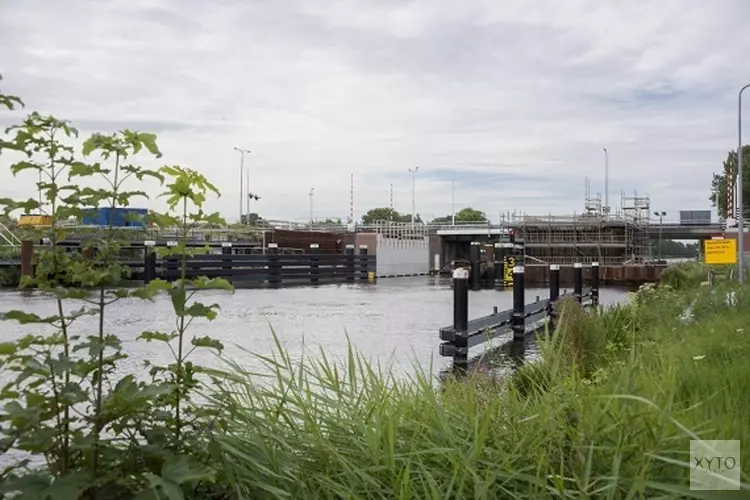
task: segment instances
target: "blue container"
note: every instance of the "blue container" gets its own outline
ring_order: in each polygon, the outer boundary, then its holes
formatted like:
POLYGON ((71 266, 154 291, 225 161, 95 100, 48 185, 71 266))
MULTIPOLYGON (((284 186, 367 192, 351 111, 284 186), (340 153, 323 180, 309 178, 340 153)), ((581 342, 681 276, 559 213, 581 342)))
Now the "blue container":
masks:
POLYGON ((127 215, 131 214, 143 217, 147 214, 148 210, 144 208, 115 208, 114 212, 108 207, 100 207, 97 211, 92 214, 83 217, 82 224, 86 225, 103 226, 108 226, 110 223, 110 215, 112 215, 112 225, 115 227, 145 227, 144 221, 140 220, 129 220, 127 215))

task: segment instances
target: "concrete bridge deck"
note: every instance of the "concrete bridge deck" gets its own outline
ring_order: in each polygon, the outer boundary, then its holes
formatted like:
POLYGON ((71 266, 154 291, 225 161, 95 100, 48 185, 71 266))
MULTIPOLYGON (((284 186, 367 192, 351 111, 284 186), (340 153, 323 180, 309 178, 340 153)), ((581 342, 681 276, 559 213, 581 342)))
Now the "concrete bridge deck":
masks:
MULTIPOLYGON (((660 225, 658 223, 648 225, 646 228, 649 236, 654 239, 658 238, 660 233, 663 239, 683 240, 708 239, 715 235, 724 233, 725 225, 718 223, 704 224, 700 225, 696 224, 683 225, 678 223, 665 223, 660 225)), ((439 226, 436 231, 437 235, 443 237, 467 237, 488 235, 493 236, 506 234, 509 229, 521 229, 525 225, 518 223, 510 223, 505 225, 491 224, 464 224, 453 226, 439 226)), ((602 223, 602 227, 621 227, 625 224, 619 221, 602 223)))

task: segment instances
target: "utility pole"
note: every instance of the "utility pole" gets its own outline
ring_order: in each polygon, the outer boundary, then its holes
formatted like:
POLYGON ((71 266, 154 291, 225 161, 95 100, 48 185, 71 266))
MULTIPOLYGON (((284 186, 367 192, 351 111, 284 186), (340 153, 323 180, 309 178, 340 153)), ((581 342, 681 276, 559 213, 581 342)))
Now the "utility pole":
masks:
POLYGON ((310 215, 310 228, 312 231, 313 223, 313 203, 314 189, 316 188, 311 188, 309 192, 309 199, 310 207, 309 205, 310 215))
POLYGON ((393 219, 393 212, 394 208, 393 199, 393 185, 391 182, 390 187, 390 210, 389 219, 392 223, 393 219))
POLYGON ((239 185, 240 189, 239 200, 239 221, 241 224, 243 212, 243 200, 244 196, 243 189, 244 163, 244 154, 251 152, 248 150, 235 147, 233 149, 240 152, 241 156, 240 173, 240 180, 239 185))
POLYGON ((739 92, 738 105, 738 145, 737 154, 738 158, 737 189, 738 225, 738 280, 740 284, 744 284, 744 228, 743 183, 742 126, 742 92, 750 86, 750 84, 746 84, 739 92))
POLYGON ((412 206, 411 223, 414 225, 416 212, 415 207, 415 177, 420 167, 415 167, 414 169, 410 168, 408 169, 411 174, 412 172, 412 206))

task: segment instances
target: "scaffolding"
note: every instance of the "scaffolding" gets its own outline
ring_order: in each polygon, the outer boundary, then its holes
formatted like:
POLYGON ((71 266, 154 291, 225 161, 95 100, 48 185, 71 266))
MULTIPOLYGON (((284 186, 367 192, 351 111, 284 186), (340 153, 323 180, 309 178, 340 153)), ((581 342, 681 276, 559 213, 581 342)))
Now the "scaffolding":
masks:
POLYGON ((623 191, 621 194, 621 204, 623 217, 625 221, 628 234, 629 248, 628 246, 629 259, 624 263, 643 263, 651 260, 652 252, 649 229, 651 219, 650 214, 650 199, 649 195, 639 196, 635 190, 633 196, 627 196, 623 191))
POLYGON ((603 214, 600 194, 594 197, 590 196, 588 180, 587 183, 585 213, 557 216, 510 215, 506 224, 516 230, 516 238, 524 241, 528 264, 546 264, 571 265, 578 262, 589 266, 592 262, 598 262, 602 265, 624 265, 645 263, 651 259, 651 248, 649 236, 650 210, 650 200, 648 196, 627 196, 623 193, 621 199, 622 203, 620 211, 608 215, 603 214))

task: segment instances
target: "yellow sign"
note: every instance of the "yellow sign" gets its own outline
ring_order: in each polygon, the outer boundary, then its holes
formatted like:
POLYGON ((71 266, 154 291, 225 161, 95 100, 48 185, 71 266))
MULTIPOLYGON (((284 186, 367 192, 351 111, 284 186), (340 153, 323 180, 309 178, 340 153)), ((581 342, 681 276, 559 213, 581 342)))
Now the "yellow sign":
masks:
POLYGON ((504 265, 503 272, 504 270, 503 282, 504 286, 513 286, 513 269, 515 265, 515 261, 514 257, 510 256, 504 256, 504 265))
POLYGON ((706 264, 735 264, 737 261, 737 240, 732 238, 725 239, 713 239, 705 241, 704 250, 704 259, 706 264))

